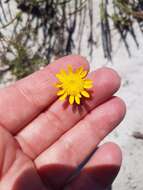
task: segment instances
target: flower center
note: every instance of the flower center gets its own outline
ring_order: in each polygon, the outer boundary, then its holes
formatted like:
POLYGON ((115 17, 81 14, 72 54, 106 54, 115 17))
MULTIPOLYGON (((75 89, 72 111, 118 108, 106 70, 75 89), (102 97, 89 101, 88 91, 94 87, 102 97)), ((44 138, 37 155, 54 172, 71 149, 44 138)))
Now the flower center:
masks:
POLYGON ((84 82, 78 75, 74 74, 71 76, 73 77, 69 76, 71 77, 67 77, 67 79, 63 84, 63 89, 65 89, 65 90, 68 94, 69 95, 73 95, 75 96, 81 92, 84 88, 84 82))

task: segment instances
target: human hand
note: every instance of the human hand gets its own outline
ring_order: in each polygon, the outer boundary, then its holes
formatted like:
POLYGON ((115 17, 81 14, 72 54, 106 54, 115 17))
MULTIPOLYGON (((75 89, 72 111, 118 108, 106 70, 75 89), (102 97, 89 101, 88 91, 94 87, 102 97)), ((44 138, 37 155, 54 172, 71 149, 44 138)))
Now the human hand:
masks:
POLYGON ((57 90, 54 85, 57 81, 55 75, 62 68, 66 68, 67 64, 71 64, 74 69, 83 66, 87 71, 89 66, 87 62, 84 58, 77 56, 67 56, 55 61, 44 69, 37 72, 21 80, 10 86, 0 90, 0 190, 48 190, 57 189, 80 190, 94 190, 92 189, 102 190, 106 189, 114 180, 119 170, 121 163, 121 152, 119 147, 111 142, 100 146, 96 151, 97 146, 102 140, 106 136, 121 122, 125 114, 125 105, 122 100, 117 97, 112 96, 118 89, 120 85, 120 79, 116 72, 107 68, 102 68, 90 73, 88 77, 92 79, 94 84, 92 91, 92 98, 84 101, 78 108, 59 101, 56 96, 57 90), (92 153, 92 156, 84 166, 78 175, 74 175, 76 169, 85 158, 92 153))

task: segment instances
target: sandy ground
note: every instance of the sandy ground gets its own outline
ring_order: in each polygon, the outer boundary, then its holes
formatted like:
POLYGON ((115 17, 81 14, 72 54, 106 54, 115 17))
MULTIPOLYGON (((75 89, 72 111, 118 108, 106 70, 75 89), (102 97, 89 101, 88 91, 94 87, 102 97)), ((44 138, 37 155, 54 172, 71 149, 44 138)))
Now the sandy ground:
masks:
POLYGON ((128 62, 128 66, 126 71, 126 75, 124 75, 119 68, 115 68, 118 72, 123 74, 122 78, 122 86, 118 94, 125 102, 127 106, 127 112, 126 116, 124 120, 120 125, 119 128, 114 131, 107 139, 112 140, 120 145, 122 149, 123 153, 123 164, 119 175, 117 179, 114 184, 114 188, 112 189, 119 190, 135 190, 133 189, 142 190, 143 188, 143 182, 142 178, 143 174, 143 167, 142 163, 143 153, 143 140, 135 139, 132 135, 134 131, 136 131, 143 132, 143 118, 142 116, 143 112, 142 108, 143 94, 142 81, 143 83, 143 57, 139 55, 134 57, 128 62))
MULTIPOLYGON (((99 48, 94 50, 93 54, 93 58, 91 62, 91 66, 92 70, 102 66, 107 66, 112 68, 116 70, 120 75, 122 79, 122 84, 120 89, 117 95, 121 97, 125 101, 127 108, 127 113, 124 121, 120 124, 118 128, 113 131, 104 141, 112 141, 120 145, 123 153, 123 163, 119 174, 113 185, 113 190, 143 190, 143 163, 142 165, 143 157, 143 140, 137 139, 133 137, 133 133, 137 131, 143 133, 143 101, 143 90, 142 86, 143 80, 143 36, 140 31, 137 25, 135 23, 134 27, 137 34, 137 38, 140 43, 140 47, 138 50, 135 45, 132 39, 128 36, 128 41, 130 45, 130 49, 132 54, 132 58, 129 58, 123 44, 118 41, 119 37, 115 35, 113 38, 114 53, 113 58, 113 63, 108 63, 103 57, 103 53, 100 45, 99 48)), ((97 18, 98 11, 94 17, 97 18)), ((84 56, 87 52, 82 52, 84 56)), ((98 40, 101 45, 101 39, 98 40)), ((96 2, 93 6, 97 6, 96 2)))
MULTIPOLYGON (((143 102, 142 104, 143 98, 143 90, 142 86, 143 80, 143 38, 141 34, 137 28, 138 34, 138 40, 140 41, 141 45, 139 50, 137 50, 133 41, 129 38, 132 55, 133 57, 129 58, 122 43, 119 47, 116 43, 115 46, 116 46, 113 58, 113 64, 109 63, 104 59, 101 46, 97 49, 94 50, 93 54, 93 58, 91 62, 91 66, 92 70, 102 66, 107 66, 115 69, 120 75, 122 79, 122 85, 120 90, 117 94, 124 100, 127 106, 127 112, 126 116, 124 120, 117 129, 112 132, 104 141, 112 141, 117 143, 121 146, 123 153, 123 164, 120 172, 118 176, 113 185, 113 190, 143 190, 143 165, 142 161, 143 157, 143 140, 136 139, 132 135, 134 131, 143 132, 143 102)), ((7 82, 7 80, 11 80, 11 75, 10 77, 9 72, 5 77, 3 83, 7 82)), ((87 49, 84 48, 81 54, 85 56, 89 59, 87 55, 87 49)), ((88 26, 88 20, 85 25, 88 26)), ((84 38, 86 39, 86 34, 84 38)), ((3 86, 3 84, 0 85, 3 86)))
POLYGON ((141 43, 140 49, 138 51, 134 44, 130 43, 131 47, 132 56, 130 59, 127 55, 122 45, 120 47, 117 52, 114 56, 113 60, 113 64, 107 63, 101 54, 95 52, 95 61, 94 59, 90 67, 95 68, 99 65, 105 65, 110 67, 116 70, 120 75, 122 79, 122 84, 120 89, 117 95, 121 97, 125 102, 127 106, 127 113, 124 121, 120 124, 118 128, 113 131, 104 141, 111 141, 115 142, 121 146, 123 154, 123 164, 120 173, 115 181, 113 186, 113 190, 143 190, 143 166, 142 162, 143 156, 143 140, 138 139, 134 138, 132 134, 136 131, 143 133, 143 109, 142 105, 143 97, 143 90, 142 86, 143 78, 143 38, 139 31, 138 33, 138 38, 141 43), (99 59, 99 64, 98 62, 99 59))

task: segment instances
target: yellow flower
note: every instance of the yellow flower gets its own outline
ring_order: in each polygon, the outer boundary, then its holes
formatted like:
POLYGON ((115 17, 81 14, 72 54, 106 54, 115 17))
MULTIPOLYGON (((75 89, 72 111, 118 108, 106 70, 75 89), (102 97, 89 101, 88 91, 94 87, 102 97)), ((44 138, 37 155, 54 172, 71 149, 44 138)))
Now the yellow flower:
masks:
POLYGON ((67 74, 65 70, 61 70, 60 73, 56 74, 56 76, 59 80, 58 84, 56 84, 56 87, 59 88, 57 95, 60 96, 60 100, 64 100, 68 97, 69 99, 69 103, 72 105, 75 101, 75 103, 80 104, 80 99, 83 97, 89 98, 90 96, 89 92, 87 92, 87 89, 90 89, 93 85, 93 81, 89 79, 86 79, 87 73, 87 71, 83 70, 83 67, 78 68, 74 73, 71 66, 68 67, 68 71, 67 74))

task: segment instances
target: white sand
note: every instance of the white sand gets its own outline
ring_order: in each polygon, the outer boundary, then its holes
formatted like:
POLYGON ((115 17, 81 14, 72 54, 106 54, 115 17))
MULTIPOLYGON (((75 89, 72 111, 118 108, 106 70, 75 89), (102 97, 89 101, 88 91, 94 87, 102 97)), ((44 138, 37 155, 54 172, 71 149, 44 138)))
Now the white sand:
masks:
POLYGON ((129 60, 120 59, 119 64, 120 66, 114 68, 121 74, 122 80, 122 86, 118 94, 125 102, 127 106, 127 113, 125 118, 118 129, 113 132, 109 139, 113 140, 113 141, 118 143, 122 147, 123 153, 123 165, 120 174, 117 179, 114 186, 115 190, 130 190, 134 189, 141 190, 143 189, 143 166, 142 162, 143 156, 143 140, 138 140, 132 137, 132 133, 135 131, 143 132, 143 109, 142 105, 143 97, 143 90, 142 86, 143 80, 143 47, 141 52, 141 50, 137 53, 129 60))
MULTIPOLYGON (((119 49, 117 43, 114 43, 116 51, 114 54, 113 64, 107 63, 107 61, 103 58, 103 54, 102 49, 100 45, 101 39, 99 39, 99 46, 98 50, 94 49, 93 55, 93 59, 91 65, 92 70, 103 65, 111 67, 118 71, 122 79, 122 85, 120 90, 118 94, 125 102, 127 106, 127 112, 126 116, 124 120, 117 129, 113 132, 111 134, 105 141, 111 140, 117 143, 121 146, 123 153, 123 164, 119 175, 114 183, 114 190, 143 190, 143 140, 138 140, 132 137, 132 133, 135 131, 143 132, 143 90, 142 86, 143 82, 143 37, 136 26, 138 33, 138 38, 141 44, 140 50, 137 50, 135 46, 133 41, 129 38, 132 55, 133 57, 129 58, 122 43, 119 49)), ((87 49, 83 48, 82 55, 87 56, 87 49)), ((85 40, 87 36, 85 34, 84 38, 83 47, 85 46, 85 40)), ((97 6, 97 1, 93 1, 96 2, 93 6, 97 6)), ((87 21, 86 26, 90 23, 87 21)), ((95 13, 97 17, 98 11, 95 13)), ((118 40, 115 38, 115 42, 118 40)))
MULTIPOLYGON (((120 145, 123 153, 123 162, 120 173, 115 181, 113 186, 113 190, 143 190, 143 140, 135 139, 132 135, 133 132, 136 131, 143 133, 143 87, 142 89, 143 83, 143 35, 140 31, 137 25, 135 23, 134 27, 136 30, 138 40, 140 43, 140 49, 138 50, 135 45, 132 38, 128 37, 128 41, 130 45, 130 49, 132 54, 132 58, 129 58, 122 42, 119 46, 118 42, 119 36, 117 35, 114 36, 113 41, 114 49, 113 64, 109 63, 103 58, 103 54, 101 46, 101 40, 99 37, 99 45, 98 49, 94 49, 92 63, 91 61, 91 66, 92 70, 102 66, 107 66, 112 68, 116 70, 120 75, 122 79, 122 84, 120 89, 117 95, 121 97, 125 102, 127 106, 127 113, 124 121, 120 124, 118 128, 113 131, 104 141, 111 141, 115 142, 120 145)), ((87 55, 87 49, 83 48, 82 56, 83 55, 87 55)), ((95 14, 94 21, 98 20, 98 10, 95 14)), ((98 4, 97 1, 94 1, 94 8, 97 8, 98 4)), ((89 23, 87 19, 86 25, 88 26, 89 23)), ((99 29, 96 29, 97 33, 96 36, 99 32, 99 29)), ((84 48, 85 40, 83 40, 83 46, 84 48)), ((86 39, 86 35, 83 37, 86 39)))
POLYGON ((143 87, 142 89, 143 83, 143 38, 138 31, 138 38, 141 43, 140 50, 137 50, 131 39, 130 44, 131 46, 132 56, 130 59, 125 52, 125 50, 122 45, 117 53, 114 57, 113 61, 114 61, 113 65, 107 64, 103 57, 101 52, 95 53, 95 61, 94 58, 91 67, 96 69, 96 65, 106 65, 115 69, 120 75, 122 79, 122 85, 120 90, 117 94, 124 100, 127 106, 127 113, 125 118, 118 128, 113 131, 104 141, 111 141, 115 142, 121 146, 123 153, 123 164, 120 173, 115 181, 113 186, 113 190, 143 190, 143 140, 136 139, 131 135, 135 131, 143 132, 143 87), (98 64, 98 59, 99 61, 100 64, 98 64))

